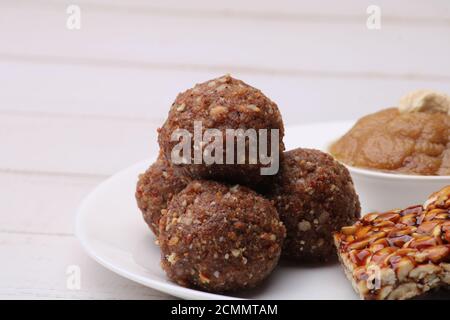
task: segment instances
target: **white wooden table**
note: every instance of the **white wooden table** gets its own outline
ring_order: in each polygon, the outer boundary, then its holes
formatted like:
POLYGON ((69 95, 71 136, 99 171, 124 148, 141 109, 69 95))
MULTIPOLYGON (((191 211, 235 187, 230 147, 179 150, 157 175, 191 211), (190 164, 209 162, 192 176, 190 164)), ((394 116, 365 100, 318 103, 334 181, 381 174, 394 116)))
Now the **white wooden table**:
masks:
POLYGON ((424 1, 361 0, 333 1, 240 1, 114 0, 30 1, 0 0, 0 298, 161 299, 167 296, 117 276, 91 260, 82 250, 73 233, 75 211, 80 201, 100 182, 118 170, 157 153, 156 129, 162 122, 176 94, 194 84, 228 72, 259 88, 280 105, 286 125, 354 118, 396 103, 401 95, 411 90, 424 87, 450 92, 450 2, 446 0, 424 1), (379 5, 381 13, 381 30, 368 30, 366 7, 371 4, 379 5), (66 9, 72 3, 81 8, 81 30, 68 30, 66 9), (81 290, 67 288, 67 268, 72 265, 81 267, 81 290))

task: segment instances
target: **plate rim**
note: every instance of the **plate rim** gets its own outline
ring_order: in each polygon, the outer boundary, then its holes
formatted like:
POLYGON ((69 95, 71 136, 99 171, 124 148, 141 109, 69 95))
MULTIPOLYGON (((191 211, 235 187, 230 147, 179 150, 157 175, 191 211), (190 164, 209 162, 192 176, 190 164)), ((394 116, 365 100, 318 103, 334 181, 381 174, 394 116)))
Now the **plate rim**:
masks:
POLYGON ((233 300, 246 300, 242 298, 207 292, 180 286, 174 283, 165 283, 149 278, 145 278, 132 272, 122 269, 101 256, 88 241, 82 224, 88 212, 88 208, 91 202, 95 199, 97 194, 110 182, 121 176, 125 175, 130 171, 145 164, 152 163, 150 162, 156 158, 152 157, 138 162, 117 172, 96 186, 82 201, 76 210, 75 221, 75 235, 85 252, 95 261, 107 269, 123 277, 160 292, 165 293, 171 296, 184 299, 233 300))
MULTIPOLYGON (((98 193, 112 181, 117 179, 123 176, 127 176, 130 171, 134 172, 137 167, 147 166, 153 162, 157 157, 153 156, 135 163, 116 172, 97 185, 90 191, 88 195, 83 198, 76 211, 75 218, 75 235, 82 247, 88 256, 105 268, 117 274, 122 277, 130 280, 155 290, 177 298, 199 300, 246 300, 252 298, 243 298, 234 296, 212 293, 180 286, 174 283, 162 283, 161 281, 145 277, 123 269, 112 262, 105 258, 95 250, 95 246, 90 244, 83 223, 89 211, 90 204, 94 202, 98 193)), ((327 121, 287 126, 286 129, 294 129, 294 128, 328 124, 347 126, 351 120, 342 120, 340 121, 327 121)))

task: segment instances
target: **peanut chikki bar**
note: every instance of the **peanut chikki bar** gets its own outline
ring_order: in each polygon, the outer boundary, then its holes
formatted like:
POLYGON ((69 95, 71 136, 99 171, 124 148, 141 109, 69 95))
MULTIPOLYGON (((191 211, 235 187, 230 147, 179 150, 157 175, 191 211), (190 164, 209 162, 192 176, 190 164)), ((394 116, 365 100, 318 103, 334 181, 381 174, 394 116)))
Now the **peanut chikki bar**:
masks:
POLYGON ((450 185, 432 195, 423 205, 415 206, 402 210, 395 210, 383 213, 370 213, 351 226, 345 227, 333 235, 340 260, 347 276, 352 283, 354 288, 363 299, 409 299, 420 295, 434 288, 450 286, 450 185))

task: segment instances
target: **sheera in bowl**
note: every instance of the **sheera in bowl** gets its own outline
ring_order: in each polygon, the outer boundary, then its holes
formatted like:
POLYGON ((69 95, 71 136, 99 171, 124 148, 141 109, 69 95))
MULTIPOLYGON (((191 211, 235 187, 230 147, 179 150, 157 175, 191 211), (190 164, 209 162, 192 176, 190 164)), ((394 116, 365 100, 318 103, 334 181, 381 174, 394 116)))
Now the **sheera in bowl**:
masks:
POLYGON ((380 211, 404 207, 419 202, 434 190, 439 189, 450 182, 450 97, 444 94, 440 94, 427 90, 420 90, 412 93, 401 99, 399 107, 386 109, 362 118, 342 137, 330 146, 329 151, 334 157, 348 166, 354 180, 356 189, 361 195, 361 202, 365 211, 380 211))

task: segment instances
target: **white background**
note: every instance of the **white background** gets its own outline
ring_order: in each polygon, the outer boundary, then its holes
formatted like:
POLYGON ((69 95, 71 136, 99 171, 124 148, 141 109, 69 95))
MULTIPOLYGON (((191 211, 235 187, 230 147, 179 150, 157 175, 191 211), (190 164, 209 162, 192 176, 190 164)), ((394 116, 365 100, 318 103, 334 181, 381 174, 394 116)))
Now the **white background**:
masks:
POLYGON ((415 0, 278 1, 206 0, 183 1, 167 0, 88 0, 68 1, 34 0, 0 0, 0 298, 106 298, 155 299, 167 296, 119 277, 98 265, 84 254, 73 233, 74 213, 80 201, 97 184, 115 172, 138 161, 155 155, 157 151, 156 133, 177 93, 195 84, 228 72, 259 88, 280 106, 286 125, 356 118, 381 108, 392 106, 409 90, 427 88, 450 92, 450 2, 446 0, 425 1, 415 0), (68 4, 78 4, 82 11, 81 30, 69 31, 66 26, 68 4), (366 9, 369 4, 379 5, 382 11, 381 30, 368 30, 366 9), (81 266, 81 290, 68 290, 66 268, 70 265, 81 266))

